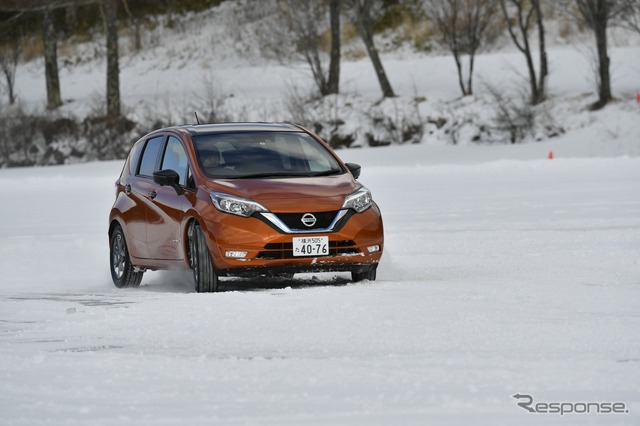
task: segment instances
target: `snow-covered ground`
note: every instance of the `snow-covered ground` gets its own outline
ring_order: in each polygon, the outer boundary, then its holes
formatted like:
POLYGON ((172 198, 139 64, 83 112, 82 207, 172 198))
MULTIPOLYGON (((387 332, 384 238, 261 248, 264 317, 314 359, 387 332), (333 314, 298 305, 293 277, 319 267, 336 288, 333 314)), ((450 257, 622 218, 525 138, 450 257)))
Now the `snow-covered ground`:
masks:
POLYGON ((194 294, 188 273, 147 273, 139 290, 118 290, 111 284, 108 269, 107 218, 120 161, 51 168, 1 170, 0 274, 0 409, 3 425, 75 424, 109 425, 310 424, 550 424, 639 424, 640 404, 640 158, 545 158, 549 144, 512 147, 398 147, 341 151, 342 158, 363 164, 362 182, 370 187, 385 218, 386 250, 377 281, 351 284, 342 276, 299 276, 293 281, 227 283, 222 294, 194 294), (537 402, 624 402, 627 414, 532 414, 519 407, 512 394, 531 394, 537 402))
MULTIPOLYGON (((378 281, 352 284, 342 275, 298 276, 292 281, 228 281, 220 294, 195 294, 188 273, 168 272, 147 273, 140 289, 118 290, 112 286, 108 266, 107 219, 122 162, 92 163, 61 167, 0 170, 0 425, 370 425, 374 424, 535 425, 640 424, 640 107, 635 101, 640 71, 640 47, 634 42, 612 49, 614 103, 598 113, 585 110, 594 99, 586 48, 552 47, 549 112, 568 132, 546 142, 517 145, 445 145, 446 141, 426 135, 420 145, 338 151, 343 160, 363 164, 362 182, 370 188, 384 215, 386 244, 378 281), (527 394, 544 404, 624 403, 624 414, 533 414, 518 406, 514 394, 527 394)), ((224 30, 213 15, 180 31, 157 27, 143 52, 122 56, 121 81, 124 109, 129 116, 189 119, 202 94, 212 89, 245 120, 280 120, 290 86, 307 87, 310 75, 302 63, 287 65, 261 60, 215 42, 224 30)), ((478 97, 460 100, 451 57, 386 52, 384 63, 395 90, 405 97, 426 96, 419 108, 423 118, 444 110, 468 107, 471 114, 485 114, 481 83, 478 97)), ((90 45, 77 54, 79 65, 61 69, 63 112, 82 118, 101 105, 104 91, 104 63, 90 45)), ((505 49, 478 57, 476 78, 511 88, 525 62, 520 55, 505 49)), ((363 59, 343 62, 342 90, 374 102, 381 96, 369 61, 363 59)), ((16 85, 21 104, 29 109, 42 109, 45 95, 41 60, 20 65, 16 85)))

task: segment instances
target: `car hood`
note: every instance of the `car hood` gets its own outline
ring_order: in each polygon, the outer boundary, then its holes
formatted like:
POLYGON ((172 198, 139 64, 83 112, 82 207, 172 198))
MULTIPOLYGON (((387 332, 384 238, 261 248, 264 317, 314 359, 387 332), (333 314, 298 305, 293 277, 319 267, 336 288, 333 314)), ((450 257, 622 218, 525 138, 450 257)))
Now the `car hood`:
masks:
POLYGON ((314 212, 339 210, 344 202, 345 197, 362 186, 354 181, 350 173, 345 173, 341 175, 321 177, 251 179, 220 179, 208 181, 207 185, 211 190, 223 192, 251 199, 261 204, 272 212, 296 212, 305 211, 314 212))

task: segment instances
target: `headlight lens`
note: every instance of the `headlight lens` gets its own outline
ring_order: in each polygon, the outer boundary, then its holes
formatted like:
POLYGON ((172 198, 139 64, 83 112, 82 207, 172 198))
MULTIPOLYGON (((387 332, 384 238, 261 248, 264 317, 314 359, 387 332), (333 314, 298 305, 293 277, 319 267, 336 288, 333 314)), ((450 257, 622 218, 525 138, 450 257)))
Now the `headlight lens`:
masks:
POLYGON ((256 212, 267 212, 268 210, 260 204, 252 200, 218 192, 212 192, 210 195, 214 205, 220 211, 245 217, 249 217, 256 212))
POLYGON ((360 213, 371 207, 372 203, 372 197, 370 191, 366 188, 363 187, 351 194, 346 197, 342 207, 344 209, 350 208, 360 213))

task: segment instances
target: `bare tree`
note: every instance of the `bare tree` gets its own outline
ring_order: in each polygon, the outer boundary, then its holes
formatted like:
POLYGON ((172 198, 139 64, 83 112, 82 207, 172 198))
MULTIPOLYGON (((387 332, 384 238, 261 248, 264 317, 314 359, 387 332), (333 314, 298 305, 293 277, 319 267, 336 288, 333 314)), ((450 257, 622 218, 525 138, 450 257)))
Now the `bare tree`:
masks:
POLYGON ((543 0, 531 0, 533 6, 536 11, 536 18, 538 30, 540 70, 539 72, 538 89, 542 97, 542 101, 546 96, 546 80, 549 73, 546 47, 544 17, 542 7, 543 0))
POLYGON ((485 42, 488 28, 494 22, 494 15, 497 10, 496 0, 426 0, 426 13, 434 23, 443 40, 453 55, 457 69, 460 88, 464 96, 473 94, 473 77, 475 56, 481 46, 485 42), (465 83, 463 66, 462 62, 464 55, 468 55, 468 69, 465 83))
POLYGON ((610 59, 608 55, 608 50, 607 29, 611 21, 617 19, 628 10, 629 6, 634 0, 574 0, 578 10, 578 17, 588 28, 592 30, 595 36, 598 64, 597 82, 598 88, 598 100, 591 107, 594 111, 602 108, 612 99, 610 67, 610 59))
POLYGON ((624 27, 630 30, 640 33, 640 0, 632 0, 628 2, 627 8, 623 15, 622 19, 624 27))
POLYGON ((533 134, 536 118, 536 110, 534 106, 529 103, 522 102, 517 98, 510 98, 505 95, 503 90, 497 86, 484 82, 485 88, 492 97, 492 103, 495 113, 493 127, 494 129, 509 134, 509 143, 514 144, 522 142, 526 137, 533 134))
POLYGON ((134 27, 134 47, 135 51, 139 51, 142 47, 140 20, 135 17, 132 13, 128 4, 128 0, 122 0, 126 13, 128 17, 130 26, 134 27))
POLYGON ((323 96, 328 93, 328 84, 326 67, 323 65, 321 48, 320 43, 320 26, 326 14, 326 3, 310 0, 286 0, 283 9, 285 16, 289 21, 296 40, 297 47, 307 62, 311 71, 313 79, 318 89, 323 96))
POLYGON ((340 14, 341 0, 283 0, 281 9, 289 23, 296 39, 297 46, 308 64, 317 88, 322 96, 338 92, 339 87, 340 53, 340 14), (323 62, 323 47, 321 41, 323 25, 326 21, 327 14, 329 14, 331 41, 329 70, 323 62))
POLYGON ((330 19, 331 41, 330 59, 328 85, 328 94, 335 94, 339 93, 340 66, 341 52, 341 42, 340 38, 341 34, 340 29, 340 19, 342 0, 329 0, 330 19))
POLYGON ((540 2, 542 0, 500 0, 499 3, 507 24, 508 31, 516 47, 522 52, 525 57, 529 76, 530 92, 530 101, 532 105, 536 105, 545 99, 545 81, 548 73, 548 69, 545 42, 544 22, 540 2), (534 18, 537 24, 537 29, 539 38, 540 68, 537 73, 533 59, 533 54, 530 41, 530 33, 534 18))
POLYGON ((42 29, 44 48, 45 75, 47 94, 47 109, 55 109, 62 104, 60 89, 58 65, 57 60, 57 38, 53 18, 53 9, 49 8, 45 8, 42 12, 42 29))
POLYGON ((18 36, 13 23, 20 18, 21 13, 13 13, 9 18, 0 23, 0 40, 7 40, 7 43, 0 47, 0 69, 4 75, 10 104, 14 104, 16 99, 15 91, 15 83, 16 71, 21 51, 22 37, 18 36))
POLYGON ((14 89, 15 87, 15 82, 16 70, 20 54, 21 47, 20 40, 16 38, 8 45, 0 49, 0 67, 5 78, 9 101, 12 106, 15 103, 16 97, 14 89))
POLYGON ((118 46, 117 16, 118 0, 104 0, 104 11, 106 35, 107 61, 106 97, 107 99, 107 116, 112 117, 120 117, 119 69, 118 46))
POLYGON ((383 66, 373 39, 373 31, 372 18, 373 0, 350 0, 349 4, 352 8, 355 22, 360 36, 365 45, 369 56, 371 60, 384 97, 394 97, 395 94, 389 81, 383 66))
POLYGON ((77 15, 77 7, 72 5, 64 7, 65 15, 65 24, 64 33, 66 37, 72 36, 75 29, 77 25, 78 16, 77 15))
POLYGON ((0 11, 14 11, 19 13, 40 11, 42 14, 42 29, 44 48, 45 76, 47 92, 47 109, 54 109, 62 104, 60 92, 60 88, 57 58, 57 40, 53 17, 53 11, 58 8, 94 3, 99 0, 2 0, 0 3, 0 11))

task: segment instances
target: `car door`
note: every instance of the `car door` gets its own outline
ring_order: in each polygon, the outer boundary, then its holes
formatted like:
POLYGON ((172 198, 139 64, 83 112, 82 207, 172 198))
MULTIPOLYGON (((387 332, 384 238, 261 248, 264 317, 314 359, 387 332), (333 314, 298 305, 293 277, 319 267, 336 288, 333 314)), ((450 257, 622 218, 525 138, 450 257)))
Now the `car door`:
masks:
POLYGON ((187 204, 185 197, 184 190, 187 186, 187 179, 189 171, 188 157, 182 143, 177 137, 170 135, 164 145, 158 170, 173 170, 178 173, 180 179, 179 183, 183 189, 179 195, 173 187, 158 185, 154 183, 147 212, 147 244, 152 259, 181 260, 184 252, 180 227, 187 204))
POLYGON ((133 174, 128 178, 127 182, 123 182, 127 196, 131 201, 131 208, 127 210, 124 219, 125 219, 128 241, 132 255, 139 258, 151 258, 147 241, 147 224, 149 204, 151 200, 150 195, 154 189, 152 174, 157 168, 165 136, 161 135, 150 138, 145 142, 139 164, 135 164, 133 174))

